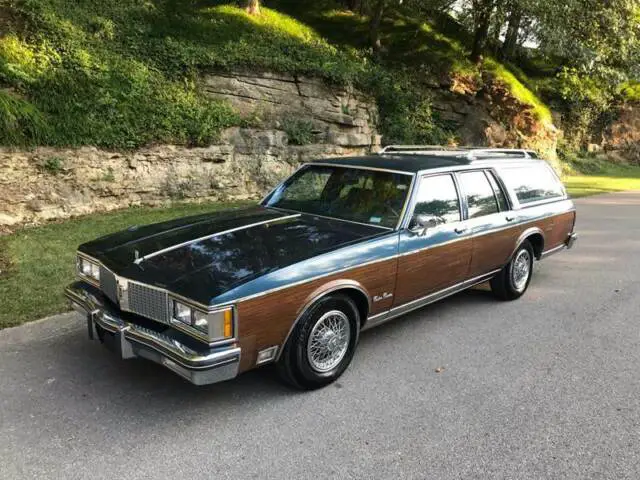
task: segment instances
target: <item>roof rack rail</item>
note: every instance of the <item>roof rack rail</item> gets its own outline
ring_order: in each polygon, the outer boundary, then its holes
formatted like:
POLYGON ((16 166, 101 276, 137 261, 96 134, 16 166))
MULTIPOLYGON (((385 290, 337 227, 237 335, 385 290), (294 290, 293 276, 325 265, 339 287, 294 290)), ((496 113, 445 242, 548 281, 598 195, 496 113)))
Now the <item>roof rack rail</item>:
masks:
POLYGON ((458 156, 472 160, 492 159, 501 158, 513 158, 538 159, 539 157, 535 151, 524 149, 492 148, 476 147, 453 147, 429 145, 388 145, 378 152, 379 155, 389 154, 394 153, 394 154, 431 155, 435 156, 446 155, 458 156))

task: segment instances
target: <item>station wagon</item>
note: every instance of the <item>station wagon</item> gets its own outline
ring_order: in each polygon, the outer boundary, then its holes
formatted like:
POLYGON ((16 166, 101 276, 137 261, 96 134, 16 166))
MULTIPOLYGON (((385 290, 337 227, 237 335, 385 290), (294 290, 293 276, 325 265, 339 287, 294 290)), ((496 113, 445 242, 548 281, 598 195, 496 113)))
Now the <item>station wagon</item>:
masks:
POLYGON ((89 337, 113 348, 122 359, 139 357, 156 362, 198 386, 223 381, 262 365, 274 364, 281 377, 296 388, 315 389, 333 382, 345 371, 355 354, 360 332, 486 281, 500 300, 515 300, 524 294, 532 278, 533 263, 574 245, 575 207, 552 168, 532 152, 521 150, 476 149, 391 146, 372 156, 328 159, 304 164, 255 206, 195 216, 147 226, 138 226, 80 245, 77 254, 78 279, 64 291, 72 306, 85 317, 89 337))

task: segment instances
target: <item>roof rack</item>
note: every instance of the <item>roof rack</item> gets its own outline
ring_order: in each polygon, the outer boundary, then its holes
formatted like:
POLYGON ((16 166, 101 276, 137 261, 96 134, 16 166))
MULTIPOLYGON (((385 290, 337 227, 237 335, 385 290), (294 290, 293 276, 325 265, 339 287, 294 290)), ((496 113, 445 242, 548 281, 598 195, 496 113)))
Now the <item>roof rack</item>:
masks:
POLYGON ((388 145, 378 152, 379 155, 389 154, 422 155, 440 156, 444 155, 457 156, 471 160, 506 158, 511 159, 516 158, 535 159, 539 158, 536 152, 531 150, 521 149, 494 148, 472 147, 452 147, 428 145, 388 145))

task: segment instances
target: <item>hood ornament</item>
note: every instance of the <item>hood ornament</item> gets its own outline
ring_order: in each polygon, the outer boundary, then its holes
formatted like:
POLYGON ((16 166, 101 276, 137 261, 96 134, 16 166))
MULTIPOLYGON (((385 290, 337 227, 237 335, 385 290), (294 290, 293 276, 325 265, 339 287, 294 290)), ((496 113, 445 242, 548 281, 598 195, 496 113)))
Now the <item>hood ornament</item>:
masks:
POLYGON ((137 249, 135 250, 134 251, 134 262, 137 263, 140 257, 139 252, 137 249))

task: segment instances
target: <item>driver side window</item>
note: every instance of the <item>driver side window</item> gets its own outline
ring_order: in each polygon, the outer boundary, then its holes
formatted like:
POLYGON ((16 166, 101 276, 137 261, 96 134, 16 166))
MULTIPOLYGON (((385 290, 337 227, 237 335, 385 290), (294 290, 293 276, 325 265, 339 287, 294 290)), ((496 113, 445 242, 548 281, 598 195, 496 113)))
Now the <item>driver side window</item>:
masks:
POLYGON ((432 216, 438 224, 454 223, 461 221, 461 215, 458 194, 453 179, 451 175, 440 175, 421 178, 419 189, 417 195, 413 217, 414 218, 418 215, 423 215, 432 216))

